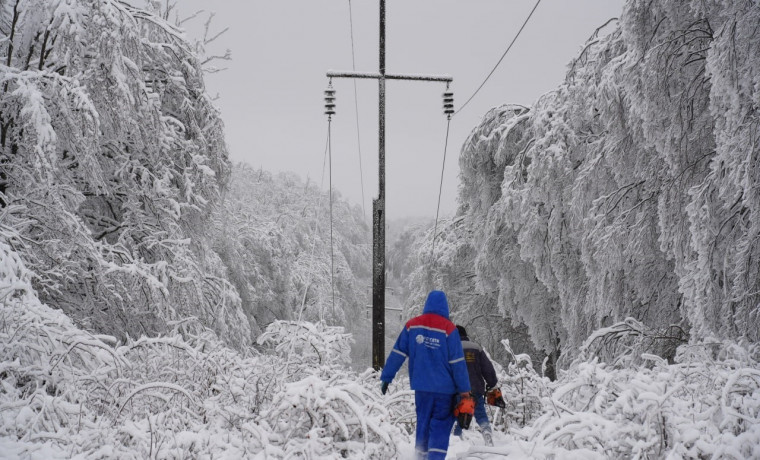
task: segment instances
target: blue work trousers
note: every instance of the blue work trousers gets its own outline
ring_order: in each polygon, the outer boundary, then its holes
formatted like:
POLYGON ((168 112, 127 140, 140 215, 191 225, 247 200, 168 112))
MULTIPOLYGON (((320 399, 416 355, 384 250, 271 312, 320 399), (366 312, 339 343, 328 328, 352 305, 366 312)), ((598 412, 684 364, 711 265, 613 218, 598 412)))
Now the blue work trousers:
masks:
MULTIPOLYGON (((481 431, 491 431, 490 423, 487 414, 485 406, 485 398, 483 394, 474 394, 475 404, 474 418, 481 429, 481 431)), ((455 422, 454 435, 459 436, 462 434, 462 430, 458 423, 455 422)))
POLYGON ((444 460, 448 449, 451 426, 454 421, 453 411, 454 407, 455 395, 421 391, 415 391, 415 400, 417 420, 415 449, 418 460, 444 460))

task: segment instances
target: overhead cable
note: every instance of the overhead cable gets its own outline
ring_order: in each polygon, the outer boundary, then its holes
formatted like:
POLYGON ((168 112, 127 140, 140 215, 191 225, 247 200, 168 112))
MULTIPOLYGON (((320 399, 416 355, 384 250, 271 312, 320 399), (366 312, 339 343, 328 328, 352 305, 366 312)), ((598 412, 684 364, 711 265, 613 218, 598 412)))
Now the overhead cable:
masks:
POLYGON ((537 1, 533 8, 525 20, 515 36, 509 45, 506 50, 493 68, 478 88, 474 92, 470 97, 454 114, 455 115, 459 113, 477 94, 484 86, 489 79, 494 73, 505 57, 512 47, 532 16, 539 4, 540 4, 541 0, 537 0, 537 1))
POLYGON ((435 248, 435 244, 437 233, 437 227, 439 216, 440 205, 442 192, 442 187, 444 178, 445 164, 447 149, 448 142, 451 117, 447 117, 447 126, 444 149, 442 168, 439 189, 438 202, 435 221, 431 253, 431 264, 433 261, 435 248))
MULTIPOLYGON (((363 179, 362 157, 361 148, 360 127, 359 118, 358 99, 357 84, 355 78, 353 81, 355 100, 355 113, 356 119, 357 141, 359 160, 360 176, 360 180, 362 196, 362 208, 364 219, 366 219, 365 201, 363 179)), ((351 44, 352 64, 352 71, 356 71, 354 38, 353 29, 353 20, 351 0, 348 0, 349 10, 351 44)))

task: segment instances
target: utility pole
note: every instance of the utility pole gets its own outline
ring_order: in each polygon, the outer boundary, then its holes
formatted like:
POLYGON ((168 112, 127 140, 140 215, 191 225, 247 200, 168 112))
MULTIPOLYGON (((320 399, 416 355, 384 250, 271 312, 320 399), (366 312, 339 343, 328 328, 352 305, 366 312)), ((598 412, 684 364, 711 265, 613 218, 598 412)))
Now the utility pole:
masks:
POLYGON ((352 78, 377 79, 379 84, 378 141, 379 170, 378 177, 379 191, 378 198, 373 200, 373 280, 372 313, 373 328, 372 337, 372 356, 373 368, 378 370, 383 367, 385 356, 384 346, 385 334, 385 183, 385 106, 386 80, 399 80, 444 82, 448 85, 454 80, 448 76, 386 74, 385 29, 385 0, 379 0, 379 69, 378 73, 328 71, 326 75, 330 78, 352 78))

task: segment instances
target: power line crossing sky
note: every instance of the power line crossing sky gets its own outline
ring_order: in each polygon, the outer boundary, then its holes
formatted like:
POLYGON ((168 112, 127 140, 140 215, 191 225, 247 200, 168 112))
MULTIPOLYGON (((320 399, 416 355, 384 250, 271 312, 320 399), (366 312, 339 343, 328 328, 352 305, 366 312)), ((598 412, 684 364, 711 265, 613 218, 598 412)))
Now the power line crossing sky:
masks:
MULTIPOLYGON (((273 171, 292 171, 319 184, 321 178, 327 122, 324 112, 323 92, 327 85, 326 70, 352 70, 351 41, 348 0, 218 1, 182 0, 181 16, 204 8, 216 12, 211 28, 230 30, 209 47, 211 52, 231 48, 233 59, 225 71, 207 76, 208 92, 218 95, 232 159, 273 171)), ((473 93, 500 58, 534 6, 536 0, 386 0, 387 73, 452 75, 456 109, 473 93)), ((598 26, 621 13, 623 0, 543 0, 498 69, 467 107, 452 119, 441 204, 441 215, 453 215, 458 185, 458 153, 470 131, 490 108, 506 103, 532 104, 539 96, 557 87, 564 77, 567 65, 598 26)), ((411 216, 435 217, 446 123, 442 110, 443 84, 391 81, 387 82, 386 147, 386 203, 388 219, 411 216)), ((342 195, 358 206, 362 200, 353 83, 345 78, 332 81, 337 93, 337 112, 332 125, 333 183, 342 195)), ((368 211, 377 192, 377 80, 357 80, 365 206, 368 211)), ((378 71, 378 2, 374 0, 352 0, 356 71, 378 71)), ((191 34, 202 28, 202 20, 188 26, 191 34)))

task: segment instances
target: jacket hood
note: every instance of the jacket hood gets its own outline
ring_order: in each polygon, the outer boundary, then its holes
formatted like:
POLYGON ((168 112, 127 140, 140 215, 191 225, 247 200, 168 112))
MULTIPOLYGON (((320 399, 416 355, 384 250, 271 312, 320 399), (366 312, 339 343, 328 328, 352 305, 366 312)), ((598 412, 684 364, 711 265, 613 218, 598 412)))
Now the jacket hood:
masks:
POLYGON ((436 314, 448 319, 449 317, 449 307, 445 292, 434 290, 429 293, 423 310, 423 314, 431 313, 436 314))

